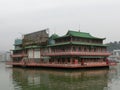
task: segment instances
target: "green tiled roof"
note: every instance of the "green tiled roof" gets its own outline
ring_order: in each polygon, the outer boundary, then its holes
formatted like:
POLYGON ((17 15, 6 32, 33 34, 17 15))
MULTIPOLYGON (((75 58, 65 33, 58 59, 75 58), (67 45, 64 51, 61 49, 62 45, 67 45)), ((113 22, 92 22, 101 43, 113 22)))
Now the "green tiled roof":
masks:
POLYGON ((20 51, 18 50, 24 50, 21 48, 17 48, 12 51, 18 51, 16 50, 20 51))
POLYGON ((15 42, 14 46, 15 45, 21 45, 22 43, 22 39, 16 39, 15 42))
POLYGON ((102 56, 80 56, 80 58, 105 58, 102 56))
POLYGON ((35 48, 39 48, 41 46, 26 46, 25 49, 35 48))
POLYGON ((51 45, 47 45, 50 46, 56 46, 67 45, 71 43, 69 42, 64 42, 66 43, 62 43, 51 45))
POLYGON ((105 47, 109 45, 100 44, 88 43, 76 42, 64 42, 66 43, 62 43, 51 45, 47 45, 50 46, 58 46, 71 44, 76 45, 82 45, 95 46, 105 46, 105 47))
POLYGON ((19 50, 28 49, 39 48, 43 46, 27 46, 23 48, 17 48, 13 50, 19 50))
POLYGON ((52 34, 50 37, 50 39, 55 39, 59 37, 57 34, 52 34))
POLYGON ((101 44, 89 43, 76 42, 72 42, 72 44, 81 45, 85 45, 98 46, 106 46, 108 45, 101 44))
POLYGON ((97 39, 105 40, 104 39, 106 38, 100 38, 92 36, 90 33, 82 32, 75 31, 69 30, 66 35, 59 37, 57 38, 61 38, 71 36, 84 38, 97 39))

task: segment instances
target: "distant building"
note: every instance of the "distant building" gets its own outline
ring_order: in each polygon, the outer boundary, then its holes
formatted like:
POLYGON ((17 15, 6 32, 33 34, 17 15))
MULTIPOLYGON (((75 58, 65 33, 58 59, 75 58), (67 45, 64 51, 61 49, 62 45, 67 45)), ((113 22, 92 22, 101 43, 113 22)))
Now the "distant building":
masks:
POLYGON ((2 55, 0 53, 0 61, 2 61, 2 55))
POLYGON ((4 61, 4 53, 0 53, 0 61, 4 61))
POLYGON ((0 54, 0 61, 10 61, 10 52, 3 52, 1 53, 0 54))
POLYGON ((120 50, 113 50, 112 55, 108 57, 110 60, 120 62, 120 50))
POLYGON ((113 53, 112 54, 116 56, 120 56, 120 50, 113 50, 113 53))
POLYGON ((11 60, 10 56, 10 52, 5 52, 4 56, 5 54, 4 60, 6 61, 10 61, 11 60))

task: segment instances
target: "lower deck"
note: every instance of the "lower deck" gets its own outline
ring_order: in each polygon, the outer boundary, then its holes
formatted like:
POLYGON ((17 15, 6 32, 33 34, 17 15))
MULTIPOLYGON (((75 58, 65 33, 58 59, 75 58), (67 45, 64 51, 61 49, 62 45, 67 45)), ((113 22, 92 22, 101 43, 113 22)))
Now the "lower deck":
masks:
POLYGON ((58 68, 90 68, 103 67, 107 67, 116 65, 116 63, 114 62, 108 62, 110 63, 102 62, 90 62, 86 63, 88 62, 84 63, 84 65, 80 64, 69 64, 71 63, 65 64, 51 63, 43 63, 29 62, 19 61, 21 62, 14 62, 10 61, 6 63, 8 64, 7 65, 17 66, 24 67, 45 67, 58 68))

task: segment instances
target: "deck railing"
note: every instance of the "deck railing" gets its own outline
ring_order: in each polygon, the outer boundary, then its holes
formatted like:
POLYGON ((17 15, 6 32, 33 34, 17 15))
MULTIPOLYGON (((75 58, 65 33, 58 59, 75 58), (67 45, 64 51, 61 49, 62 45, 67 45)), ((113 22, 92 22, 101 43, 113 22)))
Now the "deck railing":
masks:
POLYGON ((28 55, 26 54, 22 54, 24 53, 20 54, 12 54, 11 57, 23 57, 28 55))
POLYGON ((54 67, 67 68, 76 68, 89 67, 97 67, 108 66, 112 66, 117 64, 114 62, 109 62, 108 64, 105 62, 85 62, 84 65, 81 65, 81 63, 77 64, 70 64, 72 63, 64 64, 60 64, 52 63, 46 62, 48 63, 38 62, 30 61, 26 62, 22 61, 20 62, 15 62, 10 61, 6 63, 6 64, 10 65, 23 66, 35 66, 48 67, 54 67))
POLYGON ((95 56, 108 56, 112 54, 108 52, 52 52, 50 53, 44 53, 41 55, 50 56, 56 56, 60 55, 58 56, 65 55, 82 55, 85 56, 83 55, 87 56, 86 55, 90 56, 88 55, 95 56))

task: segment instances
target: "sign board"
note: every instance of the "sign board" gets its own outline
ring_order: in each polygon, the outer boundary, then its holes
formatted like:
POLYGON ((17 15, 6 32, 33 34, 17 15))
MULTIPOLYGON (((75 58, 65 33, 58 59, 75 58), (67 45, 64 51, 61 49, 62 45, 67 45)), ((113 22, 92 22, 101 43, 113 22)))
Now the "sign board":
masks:
POLYGON ((47 44, 48 38, 49 38, 48 29, 46 29, 44 30, 35 32, 28 34, 24 35, 23 42, 23 46, 32 45, 43 45, 47 44))

